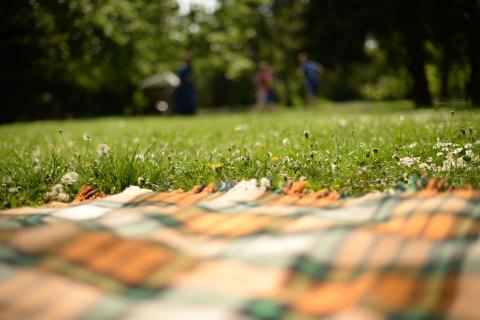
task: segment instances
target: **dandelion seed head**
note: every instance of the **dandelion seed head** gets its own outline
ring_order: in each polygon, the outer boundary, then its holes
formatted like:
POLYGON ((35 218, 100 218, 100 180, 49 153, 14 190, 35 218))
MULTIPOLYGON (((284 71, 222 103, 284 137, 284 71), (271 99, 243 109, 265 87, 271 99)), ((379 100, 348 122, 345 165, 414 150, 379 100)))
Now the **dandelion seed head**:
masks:
POLYGON ((87 133, 84 133, 82 138, 83 138, 84 141, 92 141, 92 139, 90 135, 86 132, 87 133))
POLYGON ((32 156, 35 158, 39 158, 41 155, 41 151, 40 146, 36 146, 32 153, 32 156))
POLYGON ((337 121, 338 125, 342 127, 346 127, 348 124, 347 120, 342 118, 337 121))
POLYGON ((100 157, 103 157, 108 155, 110 150, 109 146, 106 144, 99 144, 96 149, 97 153, 100 157))
POLYGON ((10 187, 9 189, 8 187, 8 192, 12 194, 15 194, 19 192, 19 188, 17 187, 10 187))
POLYGON ((61 184, 57 184, 53 186, 52 186, 49 191, 45 195, 47 199, 52 200, 56 200, 58 199, 58 195, 61 194, 65 193, 64 190, 64 186, 61 184))
POLYGON ((37 159, 34 160, 35 164, 33 169, 34 173, 37 173, 41 171, 42 167, 40 161, 37 159))
POLYGON ((67 185, 72 185, 76 183, 78 179, 79 176, 78 175, 76 172, 70 172, 62 176, 61 181, 62 184, 67 185))
POLYGON ((68 202, 70 200, 70 196, 66 193, 62 192, 63 193, 58 193, 56 197, 55 196, 56 200, 63 202, 68 202))

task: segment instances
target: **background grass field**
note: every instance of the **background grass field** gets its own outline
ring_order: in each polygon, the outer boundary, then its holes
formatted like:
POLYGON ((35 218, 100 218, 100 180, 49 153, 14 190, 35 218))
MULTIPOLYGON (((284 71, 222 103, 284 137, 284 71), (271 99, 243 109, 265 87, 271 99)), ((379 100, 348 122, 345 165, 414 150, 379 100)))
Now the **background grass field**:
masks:
POLYGON ((120 117, 81 120, 47 121, 0 126, 0 199, 2 208, 26 205, 36 205, 53 200, 69 200, 85 183, 108 193, 119 192, 132 184, 160 191, 164 191, 180 188, 189 189, 196 184, 266 177, 271 178, 275 187, 280 181, 305 179, 310 188, 330 187, 348 195, 356 195, 373 190, 386 190, 413 174, 446 178, 451 185, 461 186, 469 183, 478 187, 480 175, 480 111, 458 110, 453 112, 449 109, 414 110, 409 102, 329 104, 325 102, 316 110, 283 110, 273 113, 241 113, 203 114, 190 118, 157 116, 132 118, 120 117))

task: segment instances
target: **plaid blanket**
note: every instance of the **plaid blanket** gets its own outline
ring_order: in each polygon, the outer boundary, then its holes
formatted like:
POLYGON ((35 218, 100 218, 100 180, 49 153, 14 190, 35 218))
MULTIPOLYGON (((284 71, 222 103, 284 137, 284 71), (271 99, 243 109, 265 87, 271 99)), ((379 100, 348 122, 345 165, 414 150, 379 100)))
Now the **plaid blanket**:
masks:
POLYGON ((270 191, 263 183, 244 181, 236 185, 198 187, 189 192, 157 193, 133 187, 120 194, 77 205, 55 206, 9 210, 0 214, 0 319, 305 319, 332 318, 377 319, 398 317, 472 319, 480 319, 480 191, 466 189, 441 193, 430 190, 392 195, 370 194, 359 198, 339 200, 336 194, 324 190, 316 193, 270 191))

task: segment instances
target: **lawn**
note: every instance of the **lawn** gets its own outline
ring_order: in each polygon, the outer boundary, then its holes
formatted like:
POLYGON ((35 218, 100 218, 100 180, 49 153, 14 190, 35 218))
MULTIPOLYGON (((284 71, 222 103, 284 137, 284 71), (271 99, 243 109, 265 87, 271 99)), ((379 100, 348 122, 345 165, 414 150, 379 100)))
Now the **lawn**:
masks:
POLYGON ((328 187, 347 195, 357 195, 374 190, 389 190, 412 175, 445 178, 450 185, 461 186, 471 184, 478 188, 480 177, 480 111, 443 109, 425 110, 414 110, 409 102, 381 103, 355 103, 335 104, 323 102, 317 110, 284 109, 275 113, 242 113, 202 114, 195 117, 113 117, 92 119, 22 123, 0 126, 0 201, 3 208, 40 204, 54 200, 69 201, 85 184, 98 188, 108 194, 119 192, 132 184, 159 191, 190 188, 197 184, 266 177, 276 186, 283 181, 306 180, 309 187, 313 189, 328 187))

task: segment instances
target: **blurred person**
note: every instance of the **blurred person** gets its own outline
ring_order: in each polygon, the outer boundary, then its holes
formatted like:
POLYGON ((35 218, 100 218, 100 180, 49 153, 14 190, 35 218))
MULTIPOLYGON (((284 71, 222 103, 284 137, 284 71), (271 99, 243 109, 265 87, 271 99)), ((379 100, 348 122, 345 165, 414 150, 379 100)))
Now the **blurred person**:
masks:
POLYGON ((315 61, 309 59, 308 55, 305 53, 300 53, 298 57, 300 64, 299 71, 303 77, 305 89, 306 101, 306 106, 310 106, 315 105, 318 93, 319 83, 321 77, 325 74, 325 70, 323 66, 315 61))
POLYGON ((177 74, 180 80, 180 84, 176 89, 174 95, 175 95, 174 112, 179 114, 192 115, 196 113, 197 105, 197 98, 196 91, 194 85, 194 78, 192 64, 193 56, 189 53, 184 55, 182 67, 178 70, 177 74))
POLYGON ((259 111, 265 109, 271 111, 275 109, 276 95, 274 88, 274 71, 269 64, 264 61, 260 61, 259 67, 256 78, 257 87, 256 102, 255 110, 259 111))

